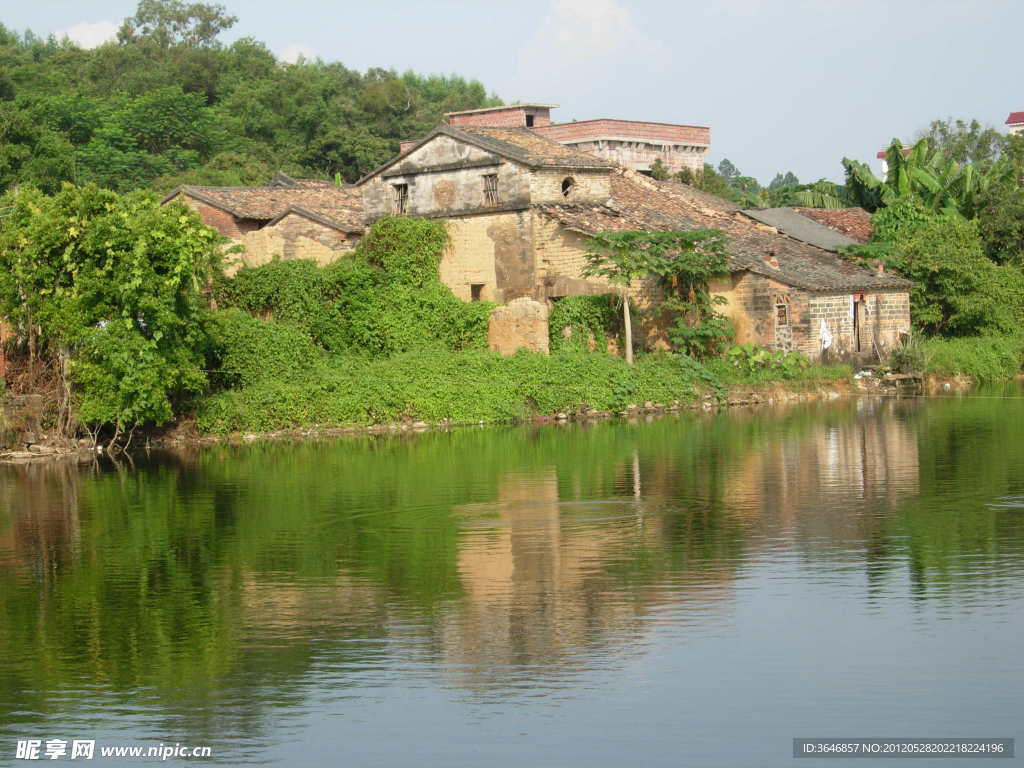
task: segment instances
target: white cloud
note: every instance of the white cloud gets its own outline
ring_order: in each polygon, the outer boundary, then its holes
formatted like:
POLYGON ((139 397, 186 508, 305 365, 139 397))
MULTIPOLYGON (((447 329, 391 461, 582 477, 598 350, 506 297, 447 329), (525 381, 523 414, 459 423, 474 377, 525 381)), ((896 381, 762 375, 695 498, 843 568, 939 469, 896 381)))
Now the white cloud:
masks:
POLYGON ((297 43, 293 43, 286 46, 278 52, 278 58, 285 62, 295 64, 300 58, 313 59, 316 55, 316 51, 312 48, 306 45, 297 43))
MULTIPOLYGON (((532 37, 520 51, 516 85, 527 89, 538 88, 544 91, 567 86, 621 66, 624 58, 633 55, 653 56, 662 52, 663 46, 656 41, 649 39, 638 30, 631 11, 614 0, 551 0, 549 11, 532 37)), ((524 98, 545 98, 544 93, 521 93, 524 98)))
POLYGON ((119 25, 115 22, 103 20, 94 22, 81 22, 69 28, 57 31, 55 35, 58 39, 67 38, 81 47, 87 49, 94 48, 115 38, 119 25))

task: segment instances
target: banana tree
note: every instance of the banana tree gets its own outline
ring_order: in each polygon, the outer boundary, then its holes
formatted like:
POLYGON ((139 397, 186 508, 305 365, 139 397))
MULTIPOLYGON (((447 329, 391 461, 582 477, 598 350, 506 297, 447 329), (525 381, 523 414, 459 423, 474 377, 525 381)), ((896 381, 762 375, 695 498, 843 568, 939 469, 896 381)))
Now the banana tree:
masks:
POLYGON ((896 198, 916 197, 930 210, 971 219, 976 213, 984 194, 994 185, 1007 180, 1012 174, 1012 167, 1002 159, 984 166, 970 163, 961 164, 938 149, 930 138, 925 138, 918 142, 907 152, 899 141, 894 139, 887 151, 888 170, 884 181, 878 179, 864 163, 844 158, 849 194, 863 207, 872 210, 891 204, 896 198))

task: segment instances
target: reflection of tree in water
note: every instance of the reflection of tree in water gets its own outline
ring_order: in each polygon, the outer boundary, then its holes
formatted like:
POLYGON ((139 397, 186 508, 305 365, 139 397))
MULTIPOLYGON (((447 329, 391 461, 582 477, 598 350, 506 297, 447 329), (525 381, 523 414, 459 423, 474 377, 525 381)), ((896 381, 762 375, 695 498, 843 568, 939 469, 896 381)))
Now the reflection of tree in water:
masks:
POLYGON ((267 710, 301 703, 328 669, 332 687, 359 686, 363 670, 414 657, 432 675, 441 663, 449 684, 496 691, 518 680, 559 680, 612 653, 636 652, 653 620, 668 612, 695 631, 729 617, 737 573, 772 540, 784 539, 811 563, 860 548, 874 589, 896 568, 908 567, 919 584, 944 579, 966 584, 956 565, 961 554, 997 554, 1007 541, 1024 542, 1020 518, 994 509, 955 510, 957 488, 1000 496, 1024 488, 1020 408, 1009 414, 968 399, 959 404, 881 403, 669 419, 641 426, 618 423, 576 428, 462 430, 446 434, 216 448, 137 462, 135 471, 46 465, 0 469, 0 643, 9 659, 0 672, 0 713, 49 709, 51 696, 85 678, 182 718, 197 732, 260 730, 267 710))

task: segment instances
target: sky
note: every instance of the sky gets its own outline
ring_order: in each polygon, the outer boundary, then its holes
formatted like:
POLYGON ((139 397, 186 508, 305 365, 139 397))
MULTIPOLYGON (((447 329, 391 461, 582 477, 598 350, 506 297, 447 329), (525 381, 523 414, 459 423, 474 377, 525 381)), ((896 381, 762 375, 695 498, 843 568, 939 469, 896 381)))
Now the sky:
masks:
MULTIPOLYGON (((973 119, 1001 128, 1010 111, 1024 110, 1024 2, 1017 0, 518 0, 502 3, 398 0, 378 4, 361 2, 226 0, 222 3, 240 21, 221 37, 227 43, 245 36, 262 41, 281 58, 318 57, 360 70, 375 67, 476 78, 505 102, 528 101, 562 105, 551 114, 556 122, 603 117, 711 126, 711 162, 727 157, 743 172, 767 184, 777 172, 793 171, 804 182, 826 177, 841 182, 844 155, 870 162, 877 172, 875 153, 895 137, 910 141, 935 118, 973 119)), ((134 14, 135 0, 44 0, 16 4, 7 0, 0 21, 10 29, 69 37, 83 45, 93 46, 113 36, 122 18, 134 14)))

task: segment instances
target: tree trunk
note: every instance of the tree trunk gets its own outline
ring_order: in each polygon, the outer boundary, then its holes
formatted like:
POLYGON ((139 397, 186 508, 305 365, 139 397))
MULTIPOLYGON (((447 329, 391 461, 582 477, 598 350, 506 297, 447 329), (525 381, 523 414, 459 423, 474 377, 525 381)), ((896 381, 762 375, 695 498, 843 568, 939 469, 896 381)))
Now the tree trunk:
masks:
POLYGON ((633 349, 631 319, 629 304, 628 289, 623 288, 623 311, 625 342, 625 357, 627 364, 633 365, 633 349))

